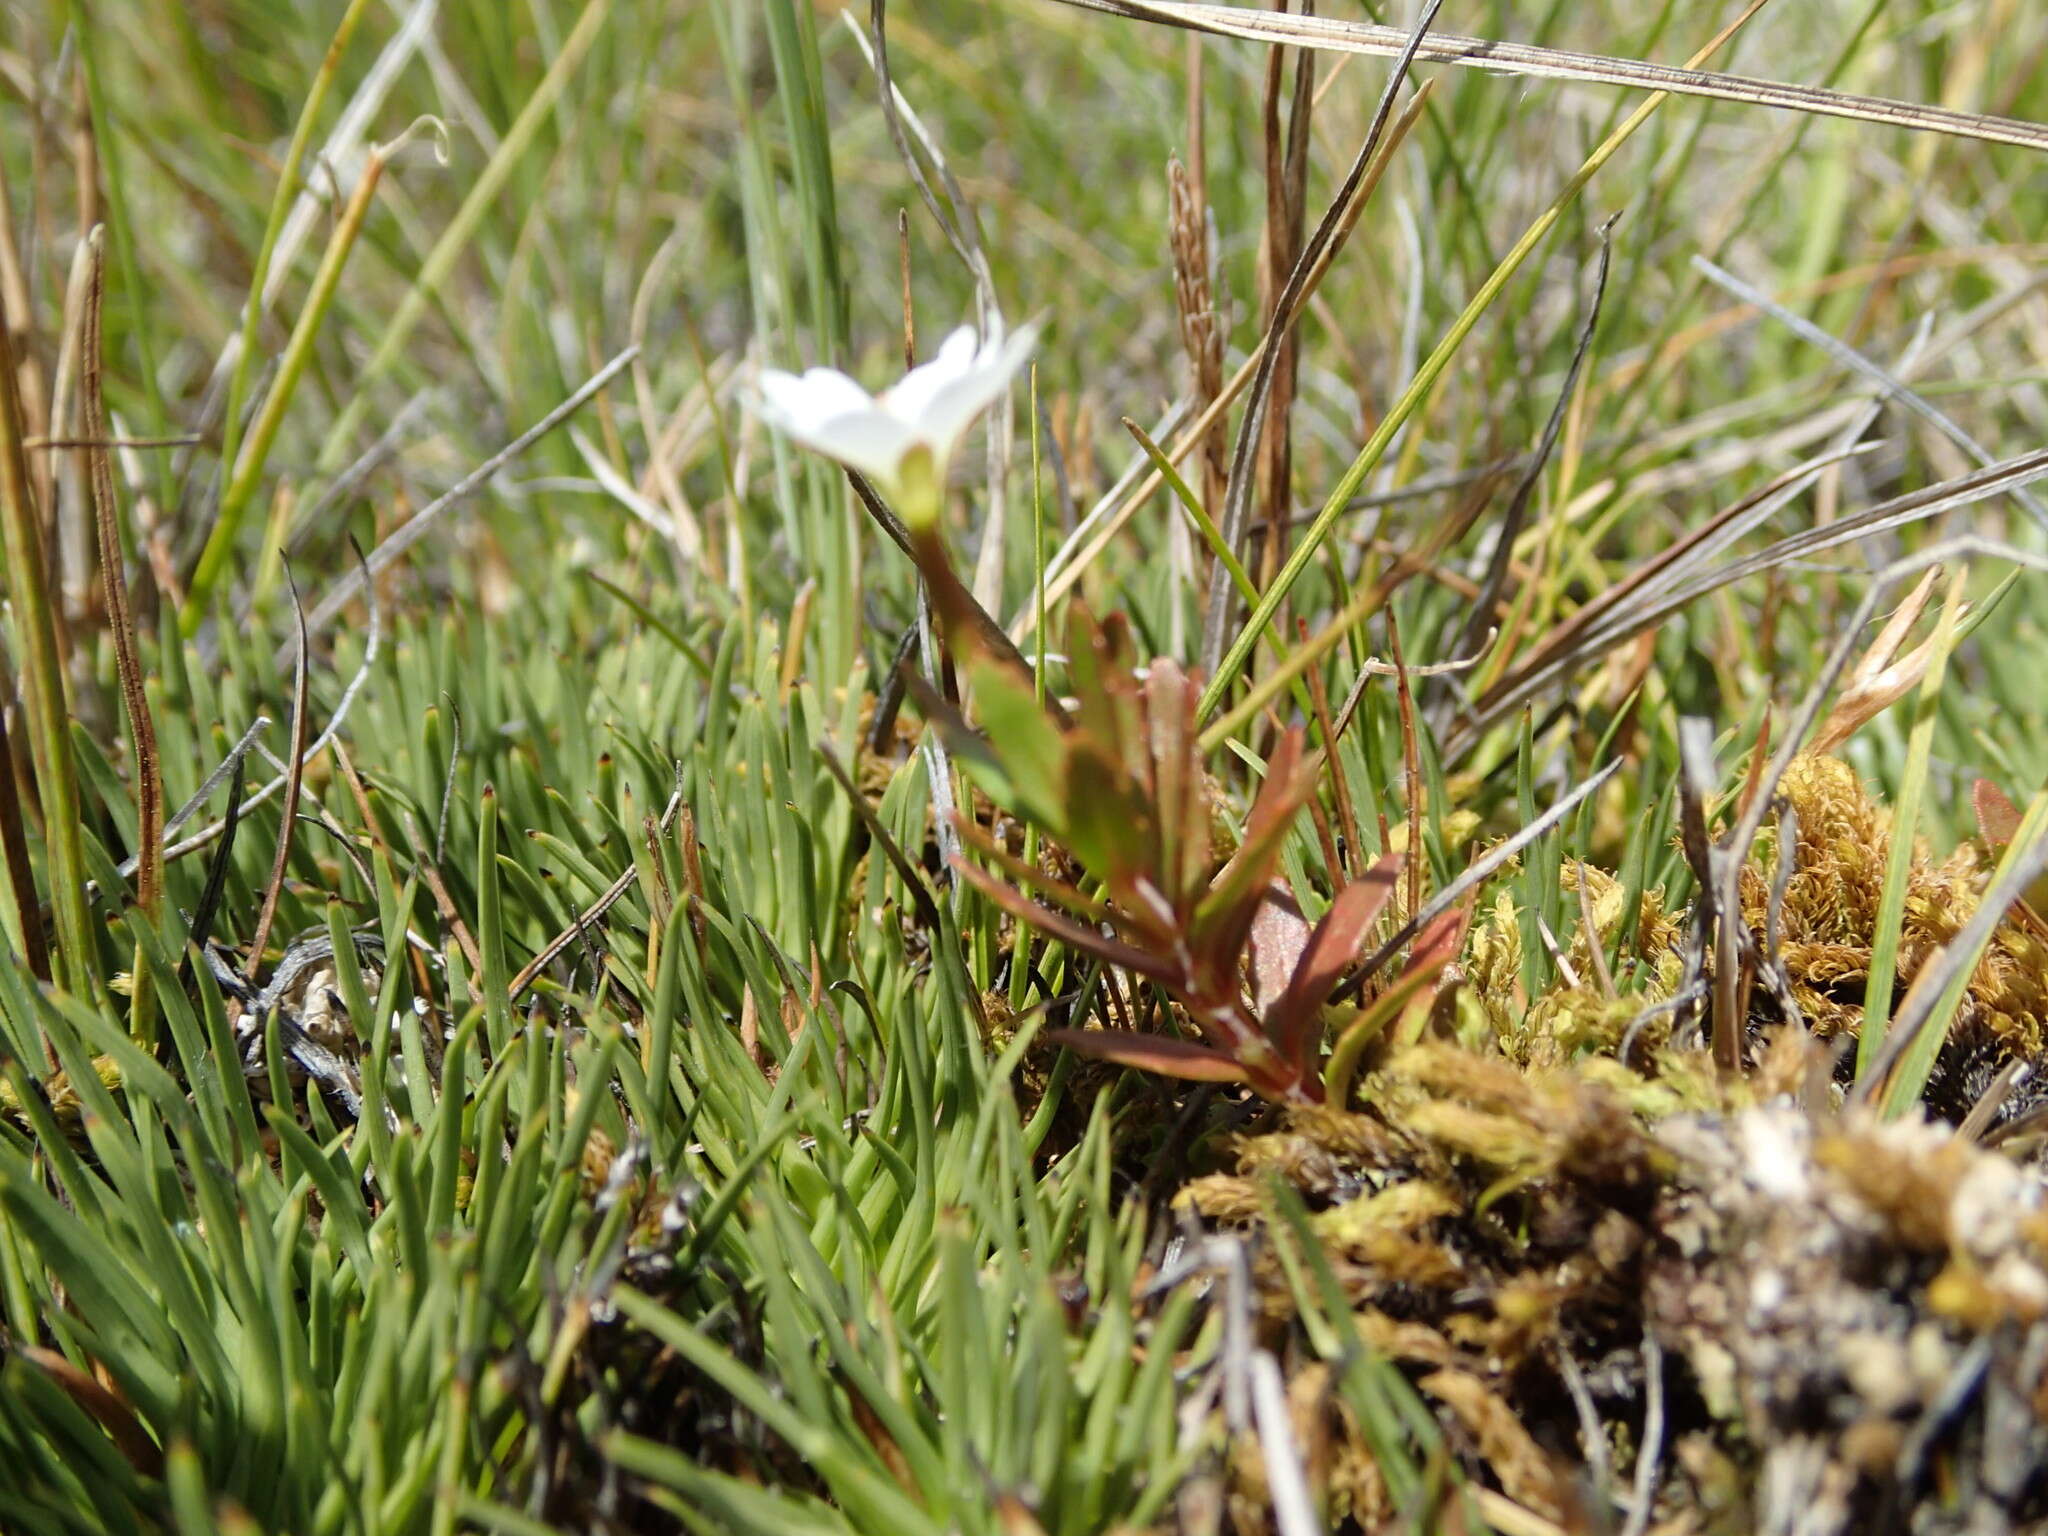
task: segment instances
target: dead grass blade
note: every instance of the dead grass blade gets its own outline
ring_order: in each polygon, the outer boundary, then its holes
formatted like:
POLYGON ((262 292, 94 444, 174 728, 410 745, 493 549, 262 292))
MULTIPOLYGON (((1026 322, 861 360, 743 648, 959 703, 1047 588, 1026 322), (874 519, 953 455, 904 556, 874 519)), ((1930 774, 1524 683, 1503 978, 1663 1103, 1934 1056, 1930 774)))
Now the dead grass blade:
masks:
MULTIPOLYGON (((602 920, 606 912, 633 887, 638 878, 638 865, 629 864, 623 873, 564 929, 546 944, 507 984, 508 1002, 516 1002, 550 964, 602 920)), ((665 836, 684 807, 682 791, 678 783, 658 821, 656 829, 665 836)), ((685 866, 693 897, 701 887, 701 872, 696 867, 694 844, 692 840, 685 843, 685 866)), ((693 913, 693 926, 702 921, 693 913)))
MULTIPOLYGON (((194 957, 206 955, 214 921, 221 907, 232 862, 233 845, 242 807, 246 775, 246 749, 254 742, 254 726, 221 769, 229 781, 229 791, 219 844, 209 865, 202 893, 190 919, 185 955, 180 967, 179 990, 189 993, 194 973, 194 957)), ((223 775, 219 773, 209 778, 209 786, 223 775)))
POLYGON ((1699 888, 1693 915, 1693 937, 1687 952, 1687 982, 1695 980, 1710 942, 1715 952, 1711 1016, 1712 1051, 1716 1067, 1729 1078, 1741 1072, 1744 1037, 1741 1000, 1740 909, 1736 897, 1724 889, 1723 872, 1735 855, 1712 840, 1708 807, 1718 785, 1712 721, 1700 716, 1685 716, 1678 722, 1682 846, 1699 888))
POLYGON ((1824 722, 1810 750, 1820 754, 1831 753, 1854 732, 1919 684, 1931 663, 1938 638, 1931 635, 1901 659, 1898 650, 1925 607, 1942 573, 1938 567, 1929 569, 1854 666, 1836 704, 1824 722))
MULTIPOLYGON (((167 821, 165 831, 167 836, 175 833, 195 815, 241 765, 260 737, 273 724, 269 716, 259 715, 195 792, 167 821)), ((122 874, 132 874, 132 867, 123 867, 122 874)))
MULTIPOLYGON (((556 429, 599 394, 641 354, 637 345, 623 349, 566 399, 459 480, 455 485, 425 506, 375 548, 359 568, 318 603, 304 625, 307 638, 321 633, 352 599, 432 529, 439 517, 483 488, 504 465, 556 429)), ((276 657, 280 667, 292 658, 289 644, 276 657)))
MULTIPOLYGON (((2036 450, 1886 501, 1845 518, 1797 532, 1752 555, 1686 578, 1700 546, 1688 540, 1692 556, 1670 570, 1654 594, 1639 590, 1600 600, 1594 622, 1583 626, 1574 620, 1569 641, 1556 637, 1477 704, 1444 746, 1446 760, 1455 760, 1471 749, 1483 730, 1565 678, 1586 658, 1607 654, 1615 645, 1662 623, 1702 597, 1731 584, 1856 540, 1944 514, 2048 476, 2048 450, 2036 450)), ((1832 454, 1789 473, 1770 488, 1769 505, 1782 505, 1840 456, 1832 454)), ((1998 558, 2030 560, 2008 546, 1971 535, 1942 544, 1941 548, 1996 551, 1998 558)), ((1828 676, 1830 686, 1847 664, 1846 655, 1828 676)), ((1918 555, 1908 568, 1917 573, 1927 561, 1918 555)), ((1857 630, 1872 617, 1866 610, 1858 621, 1857 630)), ((1754 497, 1745 506, 1762 509, 1754 497)))
MULTIPOLYGON (((1921 396, 1897 375, 1701 255, 1695 253, 1691 263, 1700 274, 1732 296, 1750 304, 1841 365, 1875 383, 1885 398, 1896 402, 1935 429, 1982 467, 1993 464, 1993 456, 1945 413, 1921 396)), ((2016 485, 2008 493, 2041 526, 2048 529, 2048 507, 2024 488, 2016 485)))
MULTIPOLYGON (((1276 389, 1290 357, 1288 339, 1295 321, 1306 311, 1308 294, 1343 245, 1383 173, 1391 151, 1404 135, 1387 144, 1387 127, 1410 65, 1443 0, 1431 0, 1409 37, 1383 92, 1356 157, 1313 235, 1302 249, 1274 300, 1268 331, 1233 448, 1221 525, 1226 547, 1241 552, 1249 520, 1253 484, 1252 459, 1265 437, 1268 406, 1291 399, 1291 388, 1276 389)), ((1213 675, 1221 660, 1233 617, 1235 594, 1220 563, 1213 572, 1203 642, 1203 670, 1213 675)), ((1295 115, 1304 145, 1309 109, 1307 86, 1297 91, 1295 115)), ((1276 517, 1287 488, 1283 482, 1270 487, 1274 500, 1268 515, 1276 517)), ((1268 230, 1280 210, 1269 196, 1268 230)), ((1271 528, 1268 535, 1277 541, 1282 530, 1271 528)))
POLYGON ((1579 785, 1527 825, 1473 862, 1466 870, 1447 885, 1390 937, 1330 999, 1332 1004, 1355 1000, 1368 980, 1427 925, 1457 904, 1466 894, 1492 876, 1523 849, 1557 825, 1581 803, 1605 785, 1623 764, 1619 757, 1579 785))
MULTIPOLYGON (((1739 104, 1837 118, 2035 150, 2048 150, 2048 125, 1718 72, 1478 38, 1440 34, 1425 39, 1417 51, 1419 60, 1534 78, 1568 80, 1734 102, 1739 104)), ((1394 56, 1406 46, 1409 35, 1401 28, 1322 17, 1276 14, 1235 7, 1164 0, 1058 0, 1081 9, 1249 41, 1373 56, 1394 56)))
POLYGON ((137 903, 145 917, 153 924, 161 914, 163 894, 163 793, 157 740, 145 688, 134 619, 129 602, 116 516, 102 384, 102 313, 105 289, 104 230, 96 227, 89 236, 90 283, 85 316, 81 401, 86 438, 100 445, 88 449, 90 491, 104 596, 121 692, 130 730, 137 809, 137 903))
MULTIPOLYGON (((301 760, 306 763, 320 756, 335 741, 354 702, 373 671, 380 650, 381 634, 380 609, 360 549, 356 549, 367 609, 363 658, 318 737, 307 746, 301 760)), ((165 826, 166 838, 191 818, 219 786, 228 771, 257 746, 259 738, 272 722, 265 716, 258 716, 225 760, 165 826)), ((212 843, 228 826, 223 820, 163 849, 166 862, 178 859, 212 843)), ((253 809, 286 787, 291 772, 287 767, 246 799, 243 810, 253 809)), ((133 856, 118 868, 125 877, 134 873, 138 859, 133 856)), ((286 655, 298 645, 296 636, 286 655)), ((265 748, 264 755, 277 761, 265 748)))
POLYGON ((1493 556, 1456 648, 1459 653, 1471 652, 1491 622, 1496 605, 1505 587, 1514 547, 1543 474, 1562 431, 1567 411, 1575 394, 1601 316, 1611 263, 1612 231, 1619 218, 1618 213, 1605 220, 1599 229, 1600 247, 1592 294, 1567 372, 1541 436, 1517 485, 1502 522, 1493 556))

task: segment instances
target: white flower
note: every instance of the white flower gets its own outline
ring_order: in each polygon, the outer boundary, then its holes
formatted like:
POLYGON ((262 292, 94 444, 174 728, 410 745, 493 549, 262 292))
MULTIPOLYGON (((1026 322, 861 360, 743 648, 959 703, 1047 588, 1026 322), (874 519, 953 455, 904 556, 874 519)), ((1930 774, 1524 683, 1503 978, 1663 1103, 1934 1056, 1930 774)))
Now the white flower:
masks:
POLYGON ((794 441, 850 467, 899 495, 911 481, 934 496, 953 452, 975 418, 1000 397, 1033 348, 1036 327, 1027 325, 1006 339, 999 326, 983 341, 973 326, 963 326, 948 337, 933 360, 915 367, 896 384, 874 397, 847 375, 831 368, 812 368, 800 376, 777 370, 765 370, 759 382, 762 417, 794 441))

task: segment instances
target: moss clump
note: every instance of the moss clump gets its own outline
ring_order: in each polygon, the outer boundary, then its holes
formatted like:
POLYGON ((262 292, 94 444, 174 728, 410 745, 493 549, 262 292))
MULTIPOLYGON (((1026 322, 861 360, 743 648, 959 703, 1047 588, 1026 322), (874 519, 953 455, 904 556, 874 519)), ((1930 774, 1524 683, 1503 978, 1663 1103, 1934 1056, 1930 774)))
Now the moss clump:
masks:
MULTIPOLYGON (((1859 1032, 1892 833, 1890 813, 1876 802, 1851 767, 1838 759, 1808 754, 1792 761, 1779 790, 1797 818, 1796 861, 1787 882, 1780 917, 1780 955, 1805 1022, 1821 1038, 1859 1032)), ((1951 1034, 1958 1048, 1991 1046, 2029 1059, 2040 1052, 2048 1016, 2048 946, 2020 924, 2002 923, 1970 983, 1966 1005, 1951 1034)), ((1966 843, 1939 863, 1918 843, 1909 870, 1892 996, 1899 999, 1931 957, 1957 935, 1978 909, 1986 871, 1975 846, 1966 843)), ((1741 879, 1743 917, 1760 936, 1766 932, 1771 885, 1779 857, 1774 833, 1767 833, 1741 879)))
MULTIPOLYGON (((1795 760, 1780 789, 1797 821, 1796 849, 1764 836, 1741 877, 1742 916, 1763 943, 1779 857, 1790 854, 1775 949, 1807 1028, 1788 1027, 1772 988, 1752 988, 1745 1072, 1724 1077, 1705 1051, 1698 1018, 1656 1008, 1679 994, 1695 924, 1652 889, 1631 913, 1616 877, 1574 862, 1561 875, 1584 919, 1558 938, 1560 982, 1534 999, 1521 989, 1522 929, 1510 895, 1496 896, 1427 1017, 1369 1047, 1354 1104, 1293 1112, 1224 1146, 1232 1166, 1183 1187, 1180 1209, 1251 1237, 1257 1316, 1273 1341, 1293 1336, 1302 1304, 1273 1217, 1273 1180, 1300 1195, 1363 1341, 1399 1368, 1429 1406, 1465 1472, 1541 1518, 1569 1526, 1585 1513, 1590 1432, 1616 1477, 1638 1457, 1653 1375, 1663 1400, 1661 1516, 1694 1530, 1905 1530, 1899 1512, 1918 1509, 1910 1529, 1949 1533, 2048 1519, 2048 1422, 2026 1405, 2048 1400, 2048 1179, 1950 1129, 1998 1065, 2039 1052, 2048 1011, 2048 950, 2026 924, 2004 923, 1976 972, 1929 1091, 1929 1116, 1886 1125, 1841 1115, 1826 1090, 1838 1055, 1817 1041, 1858 1032, 1890 842, 1890 817, 1842 761, 1810 755, 1795 760), (1964 1497, 1929 1502, 1936 1482, 1964 1497)), ((1383 1487, 1338 1469, 1372 1465, 1359 1434, 1299 1348, 1291 1402, 1329 1513, 1368 1528, 1385 1515, 1383 1487)), ((1938 861, 1918 847, 1910 869, 1895 997, 1979 910, 1986 869, 1969 845, 1938 861)), ((1248 1463, 1228 1468, 1235 1497, 1256 1504, 1262 1473, 1248 1463)))

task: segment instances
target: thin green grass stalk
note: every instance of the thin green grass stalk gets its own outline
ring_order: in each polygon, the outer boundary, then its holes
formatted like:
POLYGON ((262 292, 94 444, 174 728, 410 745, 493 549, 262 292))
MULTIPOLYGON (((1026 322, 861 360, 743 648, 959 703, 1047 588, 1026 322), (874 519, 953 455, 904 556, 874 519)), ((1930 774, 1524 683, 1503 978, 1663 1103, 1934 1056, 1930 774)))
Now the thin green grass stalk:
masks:
POLYGON ((355 380, 355 390, 329 430, 319 456, 319 467, 327 473, 335 470, 371 407, 370 386, 380 380, 403 355, 416 327, 441 296, 442 289, 488 213, 496 207, 506 183, 546 121, 612 11, 612 0, 588 0, 578 21, 474 183, 452 220, 429 252, 355 380))
POLYGON ((222 423, 221 465, 230 473, 240 459, 241 420, 254 371, 265 293, 277 244, 290 211, 302 190, 300 171, 323 108, 343 58, 367 4, 367 0, 351 0, 313 77, 281 167, 263 235, 257 250, 238 338, 238 351, 222 423))
MULTIPOLYGON (((1308 668, 1317 664, 1386 601, 1388 586, 1384 580, 1367 580, 1349 602, 1317 633, 1258 681, 1237 706, 1211 723, 1200 733, 1199 744, 1203 752, 1211 752, 1259 716, 1283 690, 1293 687, 1308 668)), ((1262 601, 1260 608, 1270 621, 1272 609, 1262 601)), ((1240 639, 1252 633, 1248 627, 1240 639)))
MULTIPOLYGON (((1041 409, 1038 366, 1034 361, 1030 371, 1030 390, 1033 511, 1033 581, 1036 648, 1034 659, 1034 687, 1036 700, 1042 708, 1047 698, 1045 613, 1046 607, 1046 551, 1044 537, 1044 503, 1042 475, 1041 409)), ((1032 835, 1035 847, 1035 828, 1032 835)))
MULTIPOLYGON (((1248 603, 1256 604, 1259 596, 1255 583, 1211 516, 1163 449, 1134 419, 1125 418, 1124 425, 1153 464, 1155 470, 1182 507, 1212 555, 1223 565, 1233 584, 1248 603)), ((1270 628, 1268 638, 1282 659, 1286 657, 1286 647, 1276 621, 1270 628)))
MULTIPOLYGON (((1548 207, 1527 229, 1480 287, 1344 473, 1239 632, 1199 700, 1197 719, 1207 719, 1239 679, 1259 638, 1319 550, 1336 521, 1407 422, 1414 415, 1478 323, 1525 262, 1555 228, 1589 182, 1668 98, 1668 92, 1652 92, 1591 154, 1548 207)), ((1762 0, 1758 0, 1688 63, 1691 68, 1712 55, 1753 13, 1762 0)))
POLYGON ((794 183, 803 216, 802 245, 810 304, 811 329, 823 362, 837 363, 851 344, 849 296, 841 264, 841 237, 838 225, 830 136, 812 6, 790 0, 765 0, 760 12, 766 28, 788 135, 794 183))
MULTIPOLYGON (((191 579, 180 622, 186 635, 194 634, 207 613, 213 588, 236 549, 241 525, 267 465, 269 455, 308 364, 351 253, 370 210, 388 156, 385 150, 375 149, 367 156, 360 178, 336 226, 282 356, 275 381, 245 441, 231 467, 226 489, 191 579)), ((269 520, 257 568, 269 568, 278 558, 277 542, 284 531, 278 519, 269 520)))
MULTIPOLYGON (((1543 930, 1547 923, 1554 929, 1561 869, 1553 837, 1548 835, 1529 847, 1517 883, 1522 889, 1517 915, 1521 939, 1520 976, 1525 995, 1533 999, 1544 995, 1557 969, 1543 930)), ((1516 800, 1521 823, 1527 825, 1536 820, 1534 721, 1526 710, 1521 721, 1516 760, 1516 800)))
POLYGON ((513 1026, 508 999, 504 941, 504 919, 498 853, 499 829, 499 798, 494 788, 487 785, 480 796, 479 843, 475 880, 478 904, 477 941, 483 967, 476 983, 481 994, 485 1020, 485 1036, 490 1044, 494 1066, 502 1059, 511 1046, 513 1026))
MULTIPOLYGON (((83 997, 97 986, 96 945, 86 899, 80 799, 71 748, 69 715, 44 556, 43 532, 24 451, 16 359, 7 324, 0 324, 0 541, 4 541, 7 574, 30 745, 41 803, 49 895, 58 931, 52 978, 66 990, 83 997)), ((22 913, 23 925, 39 921, 36 912, 22 913)))
MULTIPOLYGON (((1043 710, 1047 697, 1045 614, 1046 581, 1045 574, 1044 511, 1038 368, 1034 361, 1029 374, 1033 514, 1032 535, 1033 601, 1036 618, 1033 688, 1036 701, 1043 710)), ((1009 998, 1012 1014, 1022 1011, 1030 979, 1029 968, 1012 959, 1009 998)), ((1035 868, 1039 855, 1038 831, 1035 825, 1026 825, 1023 858, 1035 868)), ((1020 931, 1016 939, 1021 954, 1029 955, 1030 939, 1020 931)))
MULTIPOLYGON (((1135 421, 1126 417, 1124 425, 1150 459, 1156 471, 1188 515, 1212 555, 1221 562, 1246 604, 1257 604, 1258 592, 1249 574, 1194 491, 1156 441, 1135 421)), ((1291 666, 1291 651, 1275 620, 1266 638, 1304 717, 1313 718, 1315 712, 1312 694, 1303 679, 1307 666, 1291 666)))
MULTIPOLYGON (((1876 1058, 1889 1025, 1906 896, 1937 719, 1937 705, 1955 640, 1968 571, 1965 565, 1952 579, 1935 633, 1929 667, 1915 695, 1905 768, 1894 796, 1887 866, 1877 914, 1865 994, 1864 1015, 1857 1044, 1857 1074, 1867 1071, 1876 1058)), ((1778 858, 1795 857, 1794 850, 1779 849, 1778 858)))
MULTIPOLYGON (((1947 1043, 1950 1025, 1956 1016, 1994 930, 1987 928, 1974 949, 1964 954, 1954 976, 1935 1003, 1931 1015, 1884 1086, 1882 1111, 1886 1119, 1900 1117, 1919 1104, 1942 1047, 1947 1043)), ((1995 890, 2022 862, 2035 856, 2043 837, 2048 835, 2048 787, 2035 794, 1993 875, 1991 889, 1995 890)), ((1902 1010, 1909 1016, 1913 1011, 1913 994, 1910 989, 1902 1010)))

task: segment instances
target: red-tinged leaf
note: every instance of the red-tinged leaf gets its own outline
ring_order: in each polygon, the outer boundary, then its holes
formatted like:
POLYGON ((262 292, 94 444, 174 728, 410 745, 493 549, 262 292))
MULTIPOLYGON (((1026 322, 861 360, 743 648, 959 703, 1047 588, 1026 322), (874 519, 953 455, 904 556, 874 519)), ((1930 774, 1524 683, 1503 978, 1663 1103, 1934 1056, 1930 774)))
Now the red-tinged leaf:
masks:
POLYGON ((1074 742, 1068 754, 1065 820, 1068 848, 1088 871, 1106 881, 1114 889, 1151 870, 1156 844, 1155 821, 1142 793, 1095 740, 1085 739, 1074 742))
POLYGON ((1981 778, 1975 781, 1972 792, 1975 811, 1981 835, 1986 843, 1996 847, 2010 843, 2018 831, 2022 820, 2021 813, 2011 800, 1989 780, 1981 778))
POLYGON ((1248 822, 1244 841, 1213 882, 1195 915, 1193 941, 1205 954, 1234 960, 1242 949, 1259 902, 1299 810, 1313 790, 1320 757, 1304 758, 1302 733, 1297 726, 1285 735, 1269 761, 1266 779, 1248 822))
POLYGON ((1165 658, 1154 659, 1146 680, 1146 710, 1150 755, 1150 780, 1158 834, 1157 872, 1169 898, 1176 906, 1193 901, 1208 860, 1206 816, 1190 813, 1201 809, 1199 757, 1191 748, 1198 693, 1177 663, 1165 658))
MULTIPOLYGON (((1985 842, 1995 849, 2010 844, 2019 831, 2023 819, 2022 814, 2009 798, 1989 780, 1980 778, 1973 783, 1972 796, 1980 832, 1985 842)), ((2028 894, 2033 900, 2022 898, 2015 903, 2013 913, 2019 923, 2038 938, 2048 940, 2048 920, 2044 920, 2035 905, 2043 897, 2044 883, 2038 881, 2028 894)))
POLYGON ((1403 975, 1418 973, 1433 974, 1456 958, 1462 949, 1471 914, 1468 907, 1454 907, 1439 914, 1423 926, 1412 943, 1408 960, 1403 968, 1403 975))
POLYGON ((1088 1057, 1184 1080, 1214 1082, 1239 1082, 1245 1078, 1244 1070, 1224 1054, 1202 1045, 1165 1036, 1098 1030, 1059 1029, 1046 1031, 1044 1040, 1088 1057))
POLYGON ((1469 907, 1448 908, 1424 925, 1413 942, 1407 962, 1388 990, 1363 1010, 1339 1035, 1325 1068, 1324 1079, 1328 1102, 1343 1107, 1347 1101, 1351 1080, 1365 1048, 1390 1028, 1407 1035, 1413 1022, 1432 1005, 1438 993, 1437 980, 1445 968, 1460 955, 1471 915, 1469 907))
POLYGON ((1069 626, 1068 673, 1076 701, 1076 722, 1082 735, 1125 771, 1134 782, 1144 781, 1147 767, 1139 694, 1126 620, 1114 614, 1100 624, 1084 611, 1077 610, 1069 626))
POLYGON ((1173 965, 1121 941, 1099 933, 1024 895, 962 857, 955 857, 954 866, 961 876, 1011 915, 1075 949, 1092 954, 1110 964, 1162 981, 1176 980, 1178 972, 1173 965))
POLYGON ((1383 855, 1363 877, 1342 889, 1311 934, 1282 996, 1265 1015, 1265 1028, 1279 1054, 1307 1076, 1316 1042, 1315 1025, 1322 1007, 1355 960, 1367 934, 1391 898, 1404 859, 1399 851, 1383 855))
POLYGON ((1015 885, 1051 901, 1083 923, 1099 924, 1113 920, 1109 908, 1063 881, 1009 853, 983 828, 964 813, 956 810, 953 815, 953 822, 962 843, 990 862, 1015 885))
POLYGON ((1284 993, 1309 943, 1312 930, 1285 881, 1274 881, 1268 887, 1251 923, 1249 952, 1252 996, 1262 1018, 1284 993))

